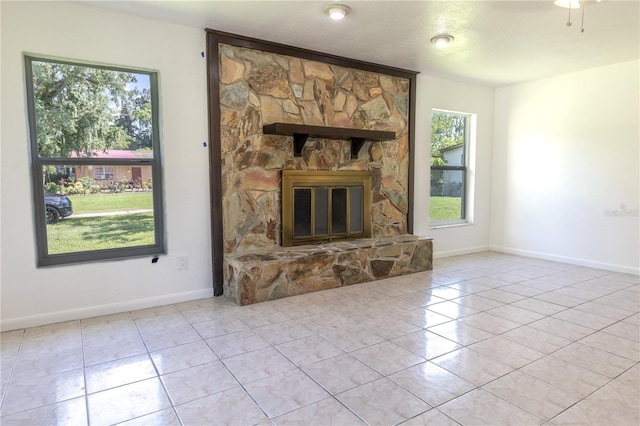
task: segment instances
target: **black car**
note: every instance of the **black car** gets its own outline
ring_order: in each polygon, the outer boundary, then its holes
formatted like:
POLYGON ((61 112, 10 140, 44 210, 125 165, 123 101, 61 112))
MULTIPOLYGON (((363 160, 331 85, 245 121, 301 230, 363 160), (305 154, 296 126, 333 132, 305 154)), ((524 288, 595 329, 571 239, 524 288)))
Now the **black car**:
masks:
POLYGON ((69 198, 65 195, 49 194, 45 194, 46 218, 47 224, 53 224, 58 222, 62 218, 70 216, 73 212, 72 208, 72 204, 69 198))

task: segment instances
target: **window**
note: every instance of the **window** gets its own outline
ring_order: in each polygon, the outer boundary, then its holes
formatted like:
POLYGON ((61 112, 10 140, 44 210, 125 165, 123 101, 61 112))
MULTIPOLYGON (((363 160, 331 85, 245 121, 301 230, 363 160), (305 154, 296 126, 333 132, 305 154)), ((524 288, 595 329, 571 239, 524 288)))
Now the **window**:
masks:
POLYGON ((431 225, 437 226, 463 223, 467 222, 467 211, 466 200, 468 159, 471 119, 471 114, 433 110, 432 115, 431 150, 430 219, 431 225))
POLYGON ((97 180, 113 180, 114 178, 114 167, 95 167, 94 170, 94 179, 97 180))
POLYGON ((158 107, 157 74, 152 72, 90 65, 25 56, 34 206, 34 215, 39 266, 101 260, 164 253, 161 164, 158 124, 158 107))

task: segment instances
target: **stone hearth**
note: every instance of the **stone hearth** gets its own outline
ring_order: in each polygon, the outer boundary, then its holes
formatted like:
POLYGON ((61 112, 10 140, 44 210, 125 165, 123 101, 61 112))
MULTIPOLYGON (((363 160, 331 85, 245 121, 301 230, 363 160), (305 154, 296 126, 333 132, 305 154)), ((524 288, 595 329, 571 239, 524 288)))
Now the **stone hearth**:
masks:
POLYGON ((224 294, 238 304, 244 305, 326 289, 344 286, 432 269, 432 240, 419 238, 412 235, 364 239, 316 245, 291 247, 230 254, 225 255, 224 284, 224 294))

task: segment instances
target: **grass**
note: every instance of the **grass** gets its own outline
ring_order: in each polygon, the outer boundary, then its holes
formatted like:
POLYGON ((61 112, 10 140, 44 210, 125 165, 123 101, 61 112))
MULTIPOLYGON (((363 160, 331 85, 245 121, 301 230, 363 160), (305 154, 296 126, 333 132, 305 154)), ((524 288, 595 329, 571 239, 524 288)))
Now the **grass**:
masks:
POLYGON ((461 197, 452 197, 432 196, 430 199, 430 220, 433 221, 450 220, 461 219, 461 197))
POLYGON ((153 209, 153 200, 151 192, 138 192, 134 193, 101 194, 79 195, 68 195, 69 199, 72 201, 74 214, 130 210, 149 209, 153 209))
POLYGON ((153 213, 137 213, 134 214, 67 219, 62 220, 56 224, 47 226, 48 254, 55 254, 127 247, 149 245, 154 244, 154 224, 153 213))

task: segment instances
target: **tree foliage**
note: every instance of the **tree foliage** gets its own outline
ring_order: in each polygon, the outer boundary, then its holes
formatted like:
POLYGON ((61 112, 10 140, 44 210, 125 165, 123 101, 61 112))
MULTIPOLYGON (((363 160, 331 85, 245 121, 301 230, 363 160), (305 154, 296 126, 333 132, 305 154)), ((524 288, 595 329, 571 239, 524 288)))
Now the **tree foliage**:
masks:
POLYGON ((126 96, 122 99, 120 114, 116 121, 116 125, 121 126, 131 139, 130 149, 143 149, 152 147, 152 123, 151 94, 149 89, 144 89, 141 91, 136 90, 128 92, 126 96))
POLYGON ((444 165, 444 158, 442 150, 462 143, 464 142, 465 126, 465 117, 463 116, 437 112, 432 113, 431 155, 431 166, 444 165))
POLYGON ((151 146, 150 137, 151 122, 150 93, 140 93, 135 86, 137 75, 133 73, 73 65, 33 61, 32 66, 38 152, 41 157, 69 157, 73 151, 82 156, 90 156, 99 151, 107 151, 111 149, 134 149, 151 146), (127 108, 132 118, 129 126, 123 126, 122 112, 127 108), (146 131, 148 135, 141 143, 140 138, 146 131))

